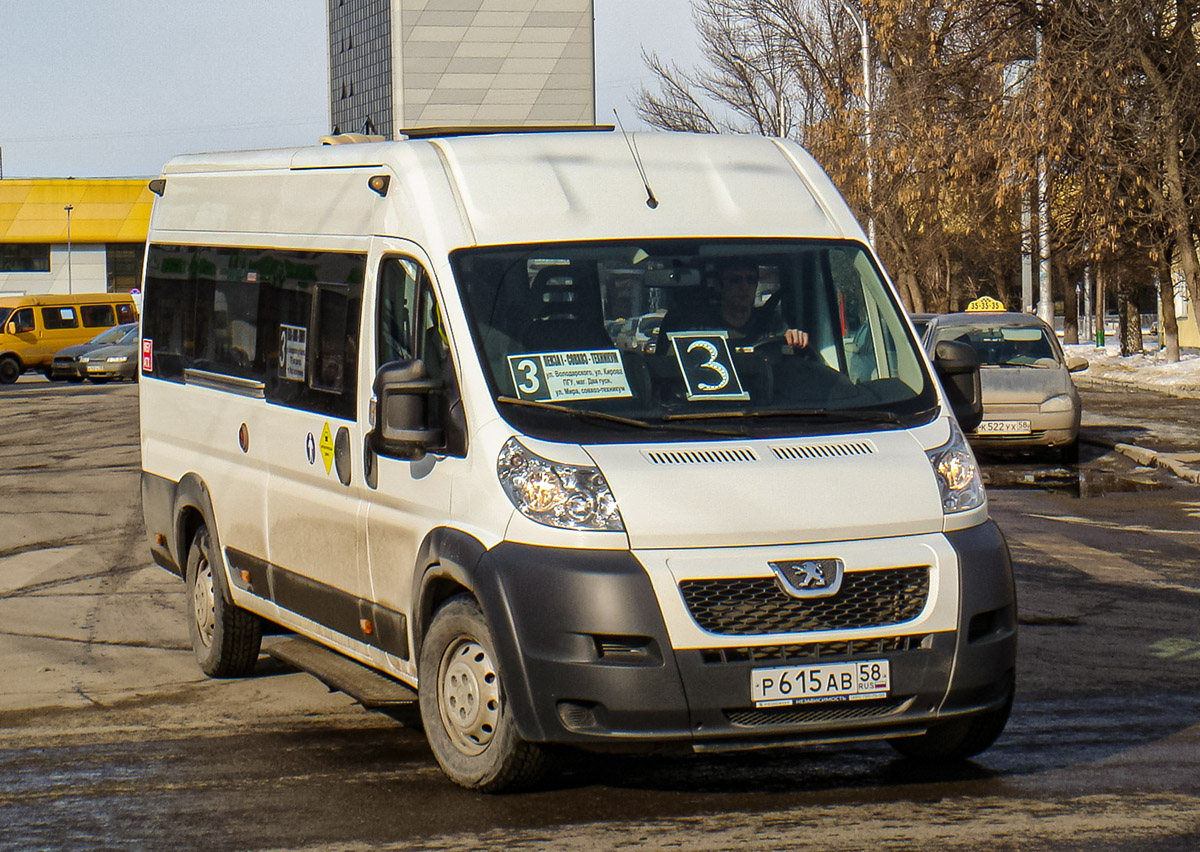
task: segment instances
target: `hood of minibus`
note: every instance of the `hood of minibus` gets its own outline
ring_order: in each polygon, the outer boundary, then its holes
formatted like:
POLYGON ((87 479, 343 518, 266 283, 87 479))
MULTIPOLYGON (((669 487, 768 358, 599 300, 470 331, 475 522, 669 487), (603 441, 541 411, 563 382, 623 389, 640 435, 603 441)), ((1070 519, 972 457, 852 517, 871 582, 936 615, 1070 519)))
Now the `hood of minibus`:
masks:
POLYGON ((847 540, 940 532, 943 527, 942 505, 934 473, 924 450, 908 431, 897 430, 813 438, 691 443, 595 445, 585 447, 602 472, 616 499, 632 548, 691 548, 705 546, 749 546, 847 540))

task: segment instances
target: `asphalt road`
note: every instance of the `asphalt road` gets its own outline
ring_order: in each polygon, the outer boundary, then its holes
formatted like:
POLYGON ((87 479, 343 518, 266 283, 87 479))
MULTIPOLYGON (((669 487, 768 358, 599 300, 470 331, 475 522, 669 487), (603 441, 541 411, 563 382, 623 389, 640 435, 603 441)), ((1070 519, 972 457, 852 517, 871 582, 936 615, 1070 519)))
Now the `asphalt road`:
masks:
POLYGON ((135 386, 74 387, 23 382, 0 390, 0 780, 0 850, 127 850, 606 849, 1171 850, 1200 850, 1200 489, 1105 451, 1101 438, 1118 432, 1150 438, 1171 427, 1157 394, 1104 400, 1106 424, 1092 423, 1081 469, 1064 469, 1022 457, 987 459, 992 510, 1012 546, 1022 607, 1018 697, 1010 725, 997 745, 970 764, 934 773, 899 758, 885 745, 837 746, 688 759, 655 757, 570 759, 543 790, 490 798, 461 791, 442 778, 421 735, 266 659, 253 679, 214 682, 199 675, 187 646, 181 582, 150 564, 140 523, 135 386))

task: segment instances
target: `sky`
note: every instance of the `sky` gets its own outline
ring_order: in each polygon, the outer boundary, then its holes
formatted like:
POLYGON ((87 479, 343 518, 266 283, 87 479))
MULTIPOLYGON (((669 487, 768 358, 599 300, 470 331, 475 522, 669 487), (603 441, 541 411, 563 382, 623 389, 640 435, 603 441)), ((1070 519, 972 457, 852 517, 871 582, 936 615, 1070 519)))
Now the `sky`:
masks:
MULTIPOLYGON (((313 144, 328 131, 325 0, 0 0, 0 169, 4 177, 142 177, 156 175, 171 156, 180 153, 313 144)), ((616 107, 627 130, 639 126, 632 103, 641 86, 655 88, 640 56, 643 49, 689 68, 701 62, 688 0, 594 0, 598 123, 612 123, 616 107)))

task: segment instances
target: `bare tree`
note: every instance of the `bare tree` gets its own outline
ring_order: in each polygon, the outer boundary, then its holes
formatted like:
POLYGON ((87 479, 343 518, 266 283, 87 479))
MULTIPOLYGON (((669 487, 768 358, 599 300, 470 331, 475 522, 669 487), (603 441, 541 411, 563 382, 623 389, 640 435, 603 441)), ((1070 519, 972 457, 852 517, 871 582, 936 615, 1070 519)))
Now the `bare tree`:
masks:
POLYGON ((1064 303, 1074 303, 1074 282, 1086 267, 1098 270, 1097 282, 1121 281, 1127 296, 1162 254, 1164 236, 1183 270, 1192 302, 1200 306, 1200 263, 1196 250, 1200 148, 1200 85, 1194 0, 737 0, 696 0, 693 13, 706 57, 705 69, 687 71, 647 56, 660 90, 641 92, 637 107, 644 120, 658 127, 705 132, 750 132, 795 137, 822 163, 861 219, 874 221, 878 248, 910 309, 955 309, 976 294, 1005 295, 1016 277, 1022 242, 1021 205, 1041 178, 1046 188, 1055 265, 1064 303), (856 19, 868 22, 871 38, 872 102, 866 103, 856 19), (873 131, 866 145, 868 108, 873 131))

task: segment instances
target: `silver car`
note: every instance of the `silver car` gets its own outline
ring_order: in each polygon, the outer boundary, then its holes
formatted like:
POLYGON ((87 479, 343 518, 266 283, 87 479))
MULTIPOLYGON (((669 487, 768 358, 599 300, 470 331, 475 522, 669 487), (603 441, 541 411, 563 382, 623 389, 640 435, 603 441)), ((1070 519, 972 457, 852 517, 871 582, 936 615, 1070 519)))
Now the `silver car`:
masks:
POLYGON ((971 344, 979 358, 984 419, 968 437, 973 445, 983 448, 1035 447, 1055 449, 1065 463, 1078 461, 1078 438, 1082 405, 1070 374, 1087 369, 1088 362, 1079 356, 1065 357, 1054 331, 1037 316, 1012 312, 967 312, 938 315, 930 320, 924 338, 926 349, 931 353, 938 342, 951 339, 971 344))
POLYGON ((138 376, 139 340, 139 332, 137 324, 132 324, 132 328, 117 341, 90 349, 78 357, 80 373, 93 383, 104 383, 111 379, 129 379, 136 382, 138 376))
POLYGON ((138 331, 138 322, 118 324, 106 329, 88 342, 67 347, 57 351, 54 355, 49 376, 53 380, 65 379, 73 383, 78 383, 89 377, 87 370, 88 362, 81 362, 81 356, 106 345, 121 343, 126 337, 136 342, 138 331))

